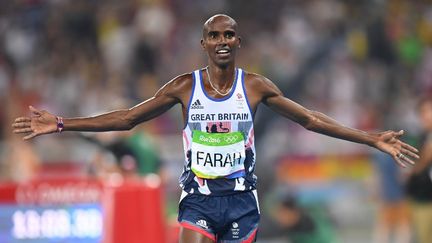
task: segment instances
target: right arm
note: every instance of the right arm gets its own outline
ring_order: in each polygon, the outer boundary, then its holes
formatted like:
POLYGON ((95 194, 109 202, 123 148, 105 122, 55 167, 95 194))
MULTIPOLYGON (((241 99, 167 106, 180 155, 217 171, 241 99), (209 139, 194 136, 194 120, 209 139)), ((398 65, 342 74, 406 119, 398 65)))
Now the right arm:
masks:
POLYGON ((163 113, 177 103, 174 99, 168 97, 155 96, 131 108, 127 109, 116 110, 92 117, 74 118, 70 118, 64 119, 64 131, 92 131, 97 132, 130 130, 138 124, 156 117, 163 113))
MULTIPOLYGON (((165 85, 151 98, 131 108, 112 111, 95 116, 90 117, 70 118, 63 119, 64 123, 64 127, 63 131, 91 131, 96 132, 130 130, 138 124, 154 118, 165 112, 177 103, 182 103, 187 92, 190 89, 187 81, 191 78, 190 74, 185 74, 172 80, 165 85)), ((57 121, 56 116, 46 111, 40 111, 30 106, 30 110, 34 114, 30 117, 20 117, 16 119, 12 125, 14 129, 14 133, 26 133, 25 140, 32 138, 39 135, 57 132, 57 121)))

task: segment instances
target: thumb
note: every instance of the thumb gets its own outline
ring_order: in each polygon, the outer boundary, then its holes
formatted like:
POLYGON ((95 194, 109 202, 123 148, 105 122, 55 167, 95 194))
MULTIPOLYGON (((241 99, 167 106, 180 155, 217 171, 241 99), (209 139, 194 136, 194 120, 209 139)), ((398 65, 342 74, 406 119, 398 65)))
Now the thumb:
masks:
POLYGON ((34 106, 29 106, 30 111, 35 115, 41 116, 39 115, 43 114, 38 110, 33 107, 34 106))

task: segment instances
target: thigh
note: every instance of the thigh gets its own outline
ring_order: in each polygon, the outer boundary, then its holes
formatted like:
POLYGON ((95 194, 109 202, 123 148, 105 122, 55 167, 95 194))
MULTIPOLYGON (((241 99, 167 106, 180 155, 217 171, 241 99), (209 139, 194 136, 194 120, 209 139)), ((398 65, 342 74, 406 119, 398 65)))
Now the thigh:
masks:
POLYGON ((214 243, 215 241, 213 240, 201 233, 184 227, 181 227, 180 230, 180 239, 179 243, 214 243))

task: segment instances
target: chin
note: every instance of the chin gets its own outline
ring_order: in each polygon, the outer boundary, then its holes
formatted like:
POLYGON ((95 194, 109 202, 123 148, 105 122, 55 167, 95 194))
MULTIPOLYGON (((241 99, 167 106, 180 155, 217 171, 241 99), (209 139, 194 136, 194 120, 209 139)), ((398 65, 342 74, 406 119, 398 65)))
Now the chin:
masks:
POLYGON ((228 66, 235 63, 234 60, 230 59, 225 59, 227 60, 215 60, 214 62, 217 66, 224 67, 228 66))

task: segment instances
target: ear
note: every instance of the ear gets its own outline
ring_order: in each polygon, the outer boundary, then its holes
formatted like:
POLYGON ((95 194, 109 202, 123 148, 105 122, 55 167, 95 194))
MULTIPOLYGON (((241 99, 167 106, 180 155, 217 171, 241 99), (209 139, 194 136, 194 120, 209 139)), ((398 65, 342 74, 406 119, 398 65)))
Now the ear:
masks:
POLYGON ((205 46, 205 42, 203 38, 202 40, 201 38, 200 43, 203 50, 206 50, 205 46))
POLYGON ((242 39, 239 35, 238 40, 238 48, 241 48, 241 45, 242 39))

